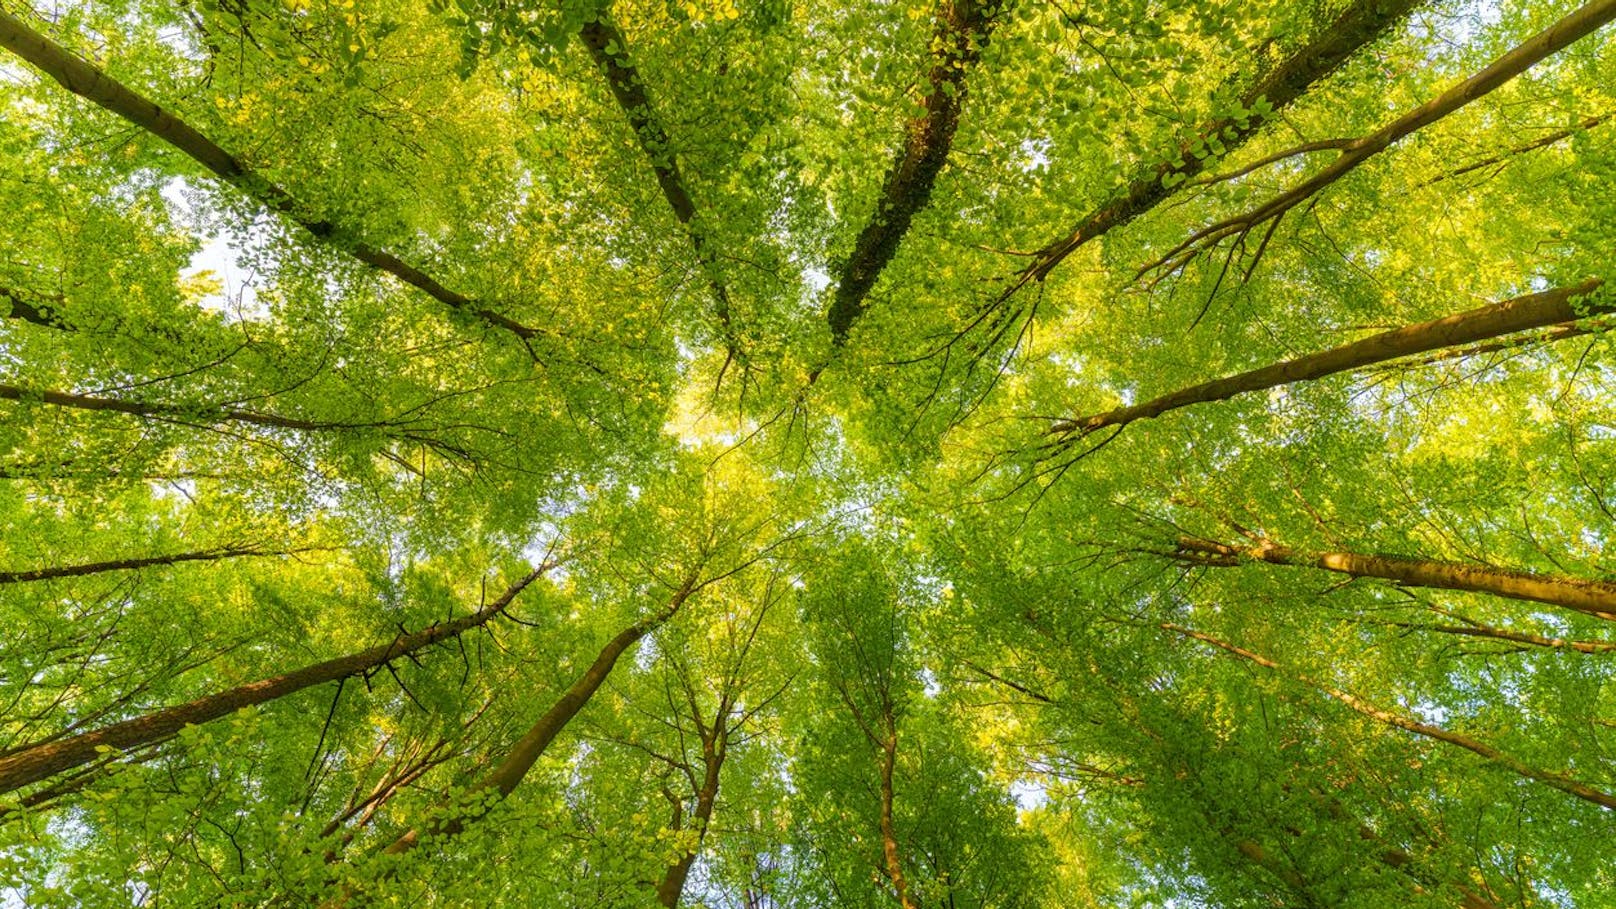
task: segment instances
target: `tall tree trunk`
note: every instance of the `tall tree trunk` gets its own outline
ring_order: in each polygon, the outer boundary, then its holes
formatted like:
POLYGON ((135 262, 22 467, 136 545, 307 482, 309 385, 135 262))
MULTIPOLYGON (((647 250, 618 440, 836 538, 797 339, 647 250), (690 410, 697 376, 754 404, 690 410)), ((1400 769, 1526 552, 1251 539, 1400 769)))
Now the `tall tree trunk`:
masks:
POLYGON ((663 195, 676 218, 685 228, 714 298, 716 315, 731 357, 736 355, 739 345, 734 328, 729 294, 718 268, 716 251, 696 218, 697 210, 678 164, 668 133, 656 115, 649 93, 639 72, 630 60, 626 39, 609 15, 609 8, 604 8, 581 29, 581 36, 594 61, 604 74, 612 94, 624 114, 652 168, 663 195))
POLYGON ((115 80, 90 63, 28 27, 22 20, 0 9, 0 46, 19 56, 71 92, 98 105, 173 146, 219 178, 270 209, 281 214, 317 238, 342 248, 361 262, 385 272, 422 291, 443 304, 528 340, 542 332, 511 320, 442 285, 436 279, 389 252, 354 239, 348 229, 310 214, 310 208, 167 110, 115 80))
POLYGON ((26 570, 0 571, 0 585, 72 577, 79 577, 108 572, 134 570, 156 566, 166 566, 195 561, 216 561, 239 557, 286 555, 307 550, 281 551, 268 551, 245 547, 226 547, 216 549, 177 553, 160 556, 106 561, 26 570))
POLYGON ((1570 13, 1510 51, 1479 72, 1376 131, 1347 143, 1333 162, 1309 178, 1244 213, 1220 221, 1198 231, 1142 271, 1181 264, 1199 248, 1275 220, 1407 136, 1437 122, 1504 85, 1543 60, 1616 19, 1616 0, 1595 0, 1570 13))
POLYGON ((1478 755, 1494 765, 1607 809, 1616 809, 1616 795, 1599 790, 1577 781, 1562 773, 1533 767, 1478 740, 1377 707, 1350 693, 1316 681, 1306 676, 1285 670, 1274 661, 1205 633, 1171 623, 1160 623, 1162 629, 1206 643, 1321 692, 1356 712, 1383 724, 1464 749, 1478 755))
POLYGON ((1267 540, 1251 546, 1237 546, 1185 535, 1178 540, 1178 557, 1206 565, 1231 566, 1248 560, 1280 565, 1312 567, 1353 576, 1391 580, 1409 586, 1483 593, 1550 604, 1616 622, 1616 583, 1570 577, 1534 574, 1515 570, 1405 557, 1339 551, 1305 554, 1267 540))
POLYGON ((865 300, 908 231, 915 215, 927 205, 937 177, 947 160, 967 92, 967 73, 978 61, 1007 0, 943 0, 933 45, 939 49, 928 79, 930 90, 924 101, 924 113, 909 124, 905 145, 888 173, 872 215, 856 239, 854 247, 840 273, 833 301, 826 314, 834 345, 842 345, 865 308, 865 300))
POLYGON ((398 637, 388 643, 250 683, 64 739, 14 749, 0 758, 0 793, 8 792, 98 759, 102 748, 127 750, 167 739, 189 725, 201 725, 246 707, 263 704, 310 687, 360 674, 481 626, 503 613, 516 596, 552 566, 546 564, 519 580, 494 601, 473 614, 398 637))
POLYGON ((886 873, 893 886, 900 909, 915 909, 910 897, 895 828, 894 811, 895 795, 894 778, 896 766, 898 737, 895 719, 888 709, 884 719, 885 737, 880 743, 880 817, 879 822, 886 873))
POLYGON ((289 417, 271 413, 230 408, 217 408, 207 405, 190 406, 167 403, 132 400, 0 385, 0 400, 41 403, 52 406, 96 412, 107 412, 146 417, 156 417, 181 422, 208 424, 231 422, 283 429, 313 431, 386 427, 393 424, 386 420, 363 422, 326 421, 289 417))
MULTIPOLYGON (((1277 113, 1345 63, 1354 54, 1387 33, 1420 4, 1420 0, 1356 0, 1338 18, 1270 72, 1256 80, 1240 99, 1243 107, 1250 110, 1264 99, 1277 113)), ((1015 289, 1033 280, 1041 281, 1077 248, 1146 213, 1173 194, 1182 181, 1169 188, 1164 181, 1173 176, 1188 178, 1200 174, 1207 161, 1189 154, 1186 147, 1182 167, 1169 162, 1142 166, 1134 173, 1125 190, 1082 218, 1068 235, 1047 245, 1035 262, 1024 271, 1015 289)), ((1244 126, 1237 118, 1224 118, 1205 124, 1199 132, 1203 136, 1220 136, 1229 150, 1241 146, 1264 125, 1261 117, 1248 117, 1244 126)))
MULTIPOLYGON (((619 658, 643 637, 672 618, 698 587, 699 568, 692 572, 662 611, 627 627, 607 642, 593 662, 505 755, 491 772, 472 787, 471 796, 493 793, 492 799, 476 805, 470 814, 451 815, 431 820, 404 833, 382 851, 386 854, 402 855, 416 848, 424 835, 447 837, 455 835, 490 807, 490 802, 501 800, 515 790, 527 773, 565 727, 588 703, 593 695, 609 676, 619 658)), ((336 905, 343 904, 349 894, 345 894, 336 905)))
POLYGON ((1320 352, 1203 383, 1188 386, 1142 403, 1056 423, 1051 429, 1052 434, 1085 433, 1108 427, 1118 427, 1196 404, 1225 400, 1240 395, 1372 366, 1407 356, 1577 320, 1588 313, 1579 313, 1572 301, 1602 286, 1602 279, 1590 279, 1577 285, 1519 297, 1442 318, 1399 328, 1320 352))
POLYGON ((668 909, 675 909, 679 902, 690 870, 699 853, 710 823, 720 784, 720 771, 727 753, 723 723, 724 717, 720 715, 719 722, 714 724, 711 734, 703 741, 703 779, 696 795, 696 804, 692 816, 692 826, 696 835, 695 843, 670 865, 657 887, 657 897, 660 904, 668 909))

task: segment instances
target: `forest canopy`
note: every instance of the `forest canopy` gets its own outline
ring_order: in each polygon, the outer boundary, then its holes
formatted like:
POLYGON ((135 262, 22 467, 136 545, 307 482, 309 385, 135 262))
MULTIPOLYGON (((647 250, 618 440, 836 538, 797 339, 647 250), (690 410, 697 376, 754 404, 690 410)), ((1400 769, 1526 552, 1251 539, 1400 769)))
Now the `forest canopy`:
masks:
POLYGON ((991 909, 1616 907, 1616 272, 1616 0, 426 0, 0 0, 0 820, 0 907, 421 906, 991 909))

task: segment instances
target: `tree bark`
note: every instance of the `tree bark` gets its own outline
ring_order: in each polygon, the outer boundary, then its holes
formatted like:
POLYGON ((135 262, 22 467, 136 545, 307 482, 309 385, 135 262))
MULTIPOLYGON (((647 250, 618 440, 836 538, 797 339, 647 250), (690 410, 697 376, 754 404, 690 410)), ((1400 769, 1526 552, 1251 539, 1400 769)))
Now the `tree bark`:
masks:
POLYGON ((323 431, 347 429, 371 429, 389 426, 389 421, 352 422, 313 420, 231 408, 217 408, 206 405, 192 407, 161 402, 134 401, 122 399, 0 385, 0 399, 24 402, 35 401, 52 406, 96 412, 107 412, 172 420, 176 422, 210 424, 233 422, 282 429, 305 431, 323 431))
POLYGON ((666 130, 656 115, 647 88, 637 69, 629 60, 626 38, 609 17, 609 9, 601 9, 594 20, 583 25, 581 36, 592 57, 605 76, 612 94, 625 116, 652 168, 663 195, 677 220, 684 226, 714 298, 716 315, 731 355, 735 354, 739 347, 734 331, 729 293, 718 271, 716 253, 704 229, 697 221, 697 210, 680 169, 666 130))
POLYGON ((485 624, 505 611, 516 596, 552 566, 546 564, 519 580, 494 601, 470 615, 397 637, 391 642, 250 683, 72 737, 15 749, 0 758, 0 793, 8 792, 96 760, 104 749, 126 750, 168 739, 187 726, 204 724, 247 707, 263 704, 310 687, 364 673, 485 624))
POLYGON ((696 209, 679 168, 668 134, 656 115, 646 86, 636 67, 629 60, 626 37, 602 10, 594 21, 584 24, 580 34, 592 58, 605 76, 612 94, 628 121, 642 150, 652 167, 661 191, 678 221, 687 226, 695 219, 696 209))
POLYGON ((1514 79, 1541 61, 1616 19, 1616 0, 1597 0, 1582 6, 1502 56, 1481 71, 1374 132, 1347 143, 1335 161, 1307 179, 1245 213, 1227 218, 1195 232, 1190 238, 1141 271, 1171 266, 1183 253, 1193 257, 1195 250, 1278 218, 1400 140, 1456 112, 1514 79))
MULTIPOLYGON (((456 835, 491 806, 491 802, 501 800, 510 794, 565 727, 588 703, 593 695, 609 676, 618 659, 644 636, 671 619, 698 587, 698 570, 692 572, 662 611, 627 627, 607 642, 593 662, 505 755, 491 772, 472 787, 471 796, 489 796, 489 800, 473 806, 472 813, 448 816, 430 821, 404 833, 383 850, 386 855, 402 855, 418 847, 424 834, 442 838, 456 835)), ((344 905, 346 894, 334 905, 344 905)))
POLYGON ((269 551, 240 547, 227 547, 217 549, 178 553, 160 556, 108 561, 16 571, 0 571, 0 585, 70 577, 78 577, 116 571, 137 570, 148 567, 173 565, 193 561, 215 561, 238 557, 288 555, 289 551, 269 551))
POLYGON ((1256 560, 1277 565, 1312 567, 1356 577, 1379 578, 1407 586, 1483 593, 1553 605, 1616 622, 1616 583, 1571 577, 1538 574, 1486 566, 1394 556, 1340 551, 1305 554, 1267 540, 1251 546, 1237 546, 1185 535, 1178 540, 1177 556, 1194 562, 1225 567, 1256 560))
POLYGON ((882 271, 894 256, 915 215, 927 205, 938 174, 946 163, 967 91, 967 72, 977 63, 1001 12, 1000 0, 945 0, 939 16, 934 45, 940 48, 928 77, 930 91, 924 101, 924 113, 909 124, 906 144, 887 175, 873 214, 857 237, 853 250, 841 271, 833 301, 826 314, 834 345, 841 346, 865 308, 865 300, 882 271))
POLYGON ((900 909, 914 909, 914 905, 910 898, 895 828, 894 811, 895 794, 894 779, 897 757, 897 743, 898 739, 895 719, 889 709, 884 716, 885 737, 880 743, 880 817, 879 821, 886 872, 893 886, 900 909))
POLYGON ((1464 749, 1480 756, 1494 765, 1607 809, 1616 809, 1616 796, 1593 788, 1577 781, 1565 774, 1533 767, 1478 740, 1377 707, 1348 692, 1337 689, 1299 674, 1286 671, 1274 661, 1205 633, 1170 623, 1160 623, 1162 629, 1206 643, 1321 692, 1352 710, 1383 724, 1464 749))
POLYGON ((304 204, 166 109, 115 80, 85 60, 32 29, 10 13, 0 9, 0 45, 20 57, 71 92, 119 116, 179 150, 220 179, 319 238, 343 249, 359 261, 385 272, 422 291, 447 306, 526 339, 536 337, 542 332, 511 320, 442 285, 436 279, 389 252, 354 239, 344 227, 314 216, 304 204))
POLYGON ((1609 328, 1611 323, 1607 318, 1586 322, 1562 323, 1550 326, 1538 331, 1508 336, 1497 340, 1472 345, 1443 349, 1418 358, 1375 365, 1372 369, 1378 371, 1424 367, 1451 360, 1468 358, 1537 346, 1577 337, 1593 335, 1609 328))
POLYGON ((1575 286, 1526 295, 1435 320, 1399 328, 1313 354, 1180 389, 1142 403, 1056 423, 1050 430, 1053 434, 1086 433, 1109 427, 1118 427, 1192 405, 1226 400, 1238 395, 1369 367, 1404 357, 1572 321, 1589 313, 1579 313, 1572 301, 1603 286, 1602 279, 1590 279, 1575 286))
MULTIPOLYGON (((1248 110, 1264 99, 1277 113, 1344 64, 1353 54, 1379 38, 1404 19, 1421 0, 1356 0, 1345 12, 1298 51, 1260 79, 1241 96, 1242 106, 1248 110)), ((1187 178, 1200 174, 1207 160, 1193 157, 1186 147, 1183 167, 1169 162, 1145 166, 1136 171, 1124 192, 1087 214, 1067 236, 1049 244, 1023 273, 1014 290, 1031 281, 1041 281, 1069 255, 1084 244, 1145 214, 1176 191, 1163 183, 1171 174, 1187 178)), ((1243 127, 1236 118, 1222 118, 1205 124, 1199 132, 1203 137, 1220 136, 1229 150, 1239 147, 1262 127, 1261 118, 1251 117, 1243 127)))
POLYGON ((710 823, 719 789, 721 768, 727 753, 724 719, 722 713, 712 728, 711 734, 703 740, 703 779, 696 796, 696 804, 692 816, 692 822, 696 835, 696 843, 683 853, 665 872, 657 887, 657 897, 660 904, 668 909, 675 909, 679 903, 690 869, 699 853, 710 823))

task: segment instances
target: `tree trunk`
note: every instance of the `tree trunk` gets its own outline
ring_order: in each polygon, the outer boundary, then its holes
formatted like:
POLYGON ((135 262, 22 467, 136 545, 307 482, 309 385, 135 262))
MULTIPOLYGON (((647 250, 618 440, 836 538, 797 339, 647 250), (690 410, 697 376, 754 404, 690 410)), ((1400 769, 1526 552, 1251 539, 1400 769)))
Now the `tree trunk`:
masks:
POLYGON ((1602 279, 1590 279, 1575 286, 1527 295, 1438 319, 1399 328, 1320 352, 1181 389, 1135 405, 1056 423, 1051 433, 1087 433, 1107 427, 1118 427, 1191 405, 1225 400, 1243 394, 1369 367, 1399 358, 1576 320, 1581 316, 1571 301, 1602 286, 1602 279))
POLYGON ((355 258, 421 290, 448 307, 462 311, 527 340, 542 333, 482 307, 389 252, 347 238, 344 228, 311 215, 308 207, 167 110, 108 76, 95 66, 33 30, 12 14, 0 9, 0 46, 19 56, 70 91, 119 116, 173 146, 218 177, 270 209, 285 216, 317 238, 343 248, 355 258))
POLYGON ((514 584, 496 600, 470 615, 395 638, 392 642, 305 667, 289 673, 256 681, 65 739, 14 749, 0 759, 0 793, 8 792, 98 759, 102 749, 126 750, 167 739, 189 725, 201 725, 247 707, 262 704, 317 685, 363 673, 483 625, 504 612, 516 596, 551 566, 545 564, 514 584))
MULTIPOLYGON (((644 636, 671 619, 697 588, 698 573, 693 571, 662 612, 629 626, 608 641, 593 662, 505 755, 495 769, 472 787, 472 796, 494 793, 489 802, 501 800, 513 791, 558 735, 585 706, 609 676, 618 659, 644 636)), ((383 850, 386 854, 401 855, 416 848, 424 835, 447 837, 456 835, 491 806, 488 801, 473 806, 472 813, 434 819, 403 834, 383 850)), ((345 904, 347 894, 335 904, 345 904)))
POLYGON ((593 59, 606 77, 611 92, 628 121, 656 176, 660 189, 678 221, 686 226, 695 218, 696 210, 677 163, 668 134, 656 116, 646 86, 637 69, 629 60, 626 38, 602 10, 595 20, 584 25, 580 34, 593 59))
POLYGON ((1462 748, 1480 756, 1494 765, 1607 809, 1616 809, 1616 796, 1583 784, 1562 773, 1535 768, 1477 740, 1372 705, 1352 694, 1318 682, 1299 674, 1286 671, 1272 660, 1204 633, 1171 623, 1160 623, 1161 628, 1211 645, 1319 691, 1356 712, 1386 725, 1462 748))
POLYGON ((1193 537, 1181 537, 1178 542, 1178 556, 1202 564, 1232 566, 1246 560, 1289 566, 1313 567, 1357 577, 1381 578, 1409 586, 1482 593, 1549 604, 1616 622, 1616 583, 1563 576, 1542 575, 1508 569, 1395 556, 1346 552, 1300 553, 1266 540, 1255 546, 1236 546, 1193 537))
POLYGON ((666 871, 657 888, 657 897, 660 904, 668 909, 677 907, 691 867, 699 853, 709 826, 720 784, 720 771, 726 755, 725 734, 721 715, 709 738, 703 742, 703 759, 704 773, 692 817, 696 838, 695 844, 678 858, 666 871))
POLYGON ((1408 135, 1435 123, 1513 80, 1531 67, 1616 19, 1616 0, 1597 0, 1582 6, 1508 52, 1476 74, 1374 132, 1348 142, 1333 162, 1307 179, 1250 210, 1201 229, 1140 272, 1182 263, 1181 254, 1194 255, 1194 250, 1277 219, 1408 135))
POLYGON ((897 736, 896 723, 889 710, 885 719, 886 737, 880 744, 881 754, 879 771, 880 775, 880 828, 886 872, 894 888, 896 899, 902 909, 915 909, 909 896, 907 880, 903 871, 902 860, 895 829, 894 812, 895 791, 894 778, 896 764, 897 736))
POLYGON ((1550 326, 1540 331, 1519 334, 1484 343, 1445 349, 1417 358, 1377 365, 1371 368, 1375 372, 1398 369, 1409 369, 1433 365, 1450 360, 1474 357, 1551 343, 1571 338, 1591 335, 1611 327, 1608 318, 1586 322, 1562 323, 1550 326))
POLYGON ((873 213, 856 240, 839 278, 833 301, 826 315, 834 345, 841 346, 865 308, 864 302, 909 229, 914 216, 927 205, 937 177, 948 157, 967 90, 966 74, 977 63, 1000 14, 999 0, 944 0, 933 46, 940 48, 928 77, 930 91, 924 101, 925 113, 910 123, 905 145, 888 174, 873 213))
POLYGON ((655 113, 645 84, 637 69, 629 60, 626 38, 609 18, 607 9, 600 9, 595 20, 584 25, 581 36, 592 57, 605 76, 612 95, 622 110, 653 170, 659 186, 675 217, 686 230, 715 301, 717 317, 732 357, 738 348, 733 326, 729 294, 718 270, 715 252, 703 229, 696 222, 696 208, 677 162, 669 136, 655 113))
MULTIPOLYGON (((1353 54, 1385 34, 1404 19, 1421 0, 1358 0, 1307 44, 1259 80, 1242 96, 1241 105, 1249 111, 1264 99, 1277 113, 1345 63, 1353 54)), ((1026 269, 1016 287, 1044 278, 1077 248, 1146 213, 1175 192, 1163 183, 1171 174, 1186 178, 1196 176, 1204 169, 1206 160, 1189 155, 1186 147, 1182 166, 1166 163, 1143 166, 1135 172, 1125 192, 1085 216, 1067 236, 1046 246, 1035 263, 1026 269)), ((1219 136, 1230 151, 1240 146, 1263 126, 1262 117, 1249 117, 1243 127, 1237 118, 1224 118, 1205 124, 1200 131, 1201 136, 1219 136)))
POLYGON ((0 571, 0 585, 70 577, 78 577, 113 571, 137 570, 148 567, 173 565, 193 561, 215 561, 238 557, 255 556, 277 556, 291 554, 286 551, 269 551, 237 547, 226 547, 217 549, 178 553, 161 556, 107 561, 36 569, 12 571, 0 571))

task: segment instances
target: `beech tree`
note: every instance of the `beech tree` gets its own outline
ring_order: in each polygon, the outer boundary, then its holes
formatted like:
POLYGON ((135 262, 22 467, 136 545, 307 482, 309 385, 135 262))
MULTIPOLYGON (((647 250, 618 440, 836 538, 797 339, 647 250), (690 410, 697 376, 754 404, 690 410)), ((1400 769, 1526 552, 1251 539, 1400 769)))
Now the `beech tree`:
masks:
POLYGON ((80 906, 1209 907, 1616 907, 1616 352, 1616 1, 1364 0, 920 0, 841 4, 813 0, 105 0, 7 3, 0 14, 0 735, 0 906, 80 906))

